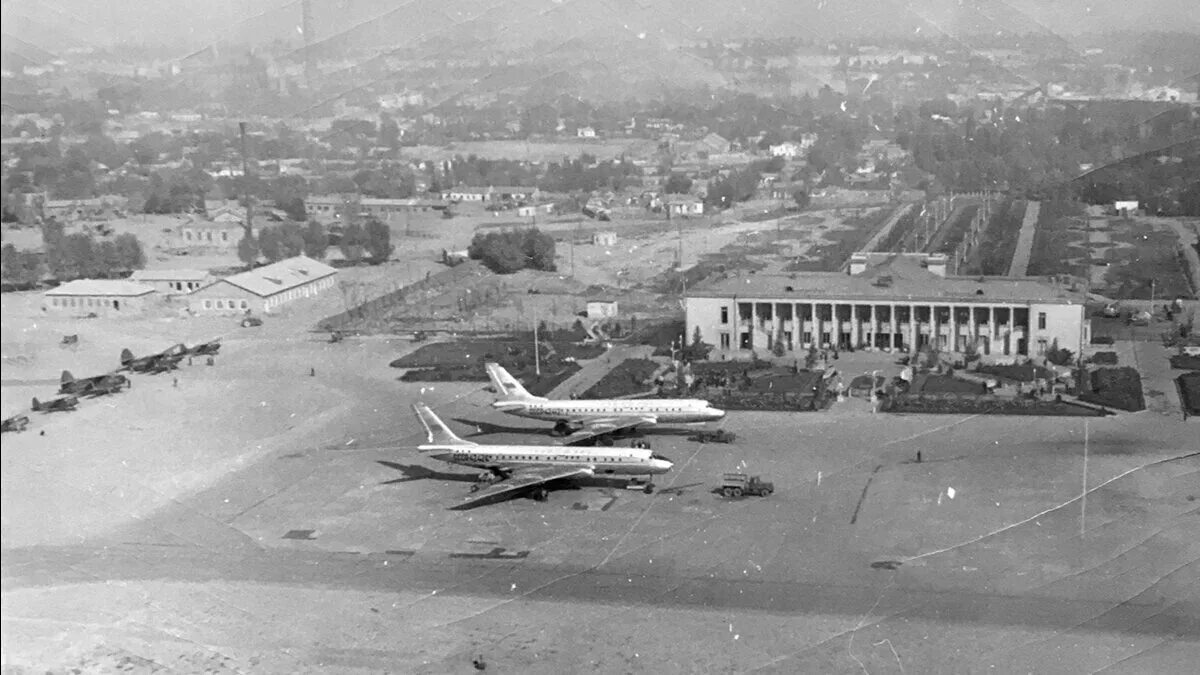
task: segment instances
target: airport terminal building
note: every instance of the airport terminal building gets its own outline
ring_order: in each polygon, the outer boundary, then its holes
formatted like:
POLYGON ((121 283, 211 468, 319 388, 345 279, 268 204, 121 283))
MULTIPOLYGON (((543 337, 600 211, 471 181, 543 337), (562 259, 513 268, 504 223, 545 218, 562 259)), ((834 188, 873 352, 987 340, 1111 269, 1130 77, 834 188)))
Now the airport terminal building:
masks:
POLYGON ((703 341, 716 347, 709 359, 768 356, 778 339, 788 353, 815 347, 911 352, 933 343, 941 350, 962 353, 971 349, 992 362, 1045 354, 1055 343, 1077 354, 1091 340, 1083 290, 1040 278, 947 276, 945 255, 857 253, 852 256, 848 272, 800 272, 789 274, 739 274, 690 290, 685 301, 688 340, 698 331, 703 341))

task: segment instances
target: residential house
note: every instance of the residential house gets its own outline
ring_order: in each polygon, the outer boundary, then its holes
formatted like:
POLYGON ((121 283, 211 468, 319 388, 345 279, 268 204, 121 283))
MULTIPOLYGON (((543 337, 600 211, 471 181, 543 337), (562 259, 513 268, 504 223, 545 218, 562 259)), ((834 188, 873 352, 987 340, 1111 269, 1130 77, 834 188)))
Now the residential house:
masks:
POLYGON ((586 314, 588 319, 597 320, 614 318, 618 316, 618 301, 609 299, 597 299, 587 301, 586 306, 586 314))
POLYGON ((577 137, 585 139, 593 139, 597 137, 597 134, 595 128, 590 126, 585 126, 577 128, 577 137))
POLYGON ((698 199, 692 198, 687 198, 683 199, 674 199, 667 202, 668 213, 673 216, 681 216, 686 217, 703 215, 704 211, 704 202, 698 199))

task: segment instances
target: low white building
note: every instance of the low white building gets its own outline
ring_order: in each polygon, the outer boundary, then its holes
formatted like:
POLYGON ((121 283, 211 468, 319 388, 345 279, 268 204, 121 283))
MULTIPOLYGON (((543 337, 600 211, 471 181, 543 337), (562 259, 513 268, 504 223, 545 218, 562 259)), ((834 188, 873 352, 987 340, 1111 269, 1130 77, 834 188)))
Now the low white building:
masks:
POLYGON ((214 278, 212 274, 204 270, 176 269, 166 270, 137 270, 129 277, 129 281, 144 284, 152 287, 158 292, 165 295, 177 295, 190 293, 212 282, 214 278))
POLYGON ((596 320, 601 319, 615 318, 618 314, 618 304, 617 300, 600 299, 595 300, 591 300, 586 303, 586 310, 587 318, 596 320))
POLYGON ((138 315, 144 312, 157 296, 155 289, 148 285, 127 280, 97 279, 80 279, 66 283, 44 292, 43 311, 70 316, 85 316, 93 313, 99 316, 138 315))
POLYGON ((189 310, 196 314, 271 313, 289 302, 311 297, 334 287, 337 269, 302 255, 220 279, 188 295, 189 310))

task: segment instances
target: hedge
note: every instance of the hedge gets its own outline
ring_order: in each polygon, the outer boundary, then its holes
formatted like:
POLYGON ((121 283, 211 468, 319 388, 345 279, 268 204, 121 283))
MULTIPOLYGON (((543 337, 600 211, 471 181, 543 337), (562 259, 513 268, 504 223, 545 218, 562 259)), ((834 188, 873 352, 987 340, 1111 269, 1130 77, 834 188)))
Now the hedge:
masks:
POLYGON ((1118 364, 1118 356, 1116 352, 1106 351, 1104 352, 1097 352, 1091 359, 1092 363, 1099 365, 1114 366, 1118 364))
POLYGON ((1200 415, 1200 372, 1193 371, 1182 375, 1177 378, 1182 405, 1186 415, 1200 415))
POLYGON ((1107 415, 1106 411, 1059 400, 1045 400, 1020 397, 1011 399, 992 396, 964 396, 900 395, 886 398, 881 409, 885 412, 898 413, 950 414, 985 414, 1051 416, 1074 416, 1097 417, 1107 415))
POLYGON ((1200 356, 1194 356, 1183 354, 1177 354, 1170 357, 1170 364, 1173 369, 1200 371, 1200 356))

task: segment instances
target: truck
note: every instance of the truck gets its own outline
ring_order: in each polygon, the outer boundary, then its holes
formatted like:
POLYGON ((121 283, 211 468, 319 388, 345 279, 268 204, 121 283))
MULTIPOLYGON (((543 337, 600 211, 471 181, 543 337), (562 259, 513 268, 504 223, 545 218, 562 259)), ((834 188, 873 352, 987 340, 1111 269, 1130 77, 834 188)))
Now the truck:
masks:
POLYGON ((719 429, 715 430, 702 430, 690 436, 689 440, 701 443, 713 442, 720 443, 732 443, 736 437, 734 433, 725 431, 724 429, 719 429))
POLYGON ((765 497, 774 492, 774 483, 761 480, 760 476, 751 476, 739 473, 726 473, 723 477, 721 492, 725 497, 738 498, 749 495, 765 497))

